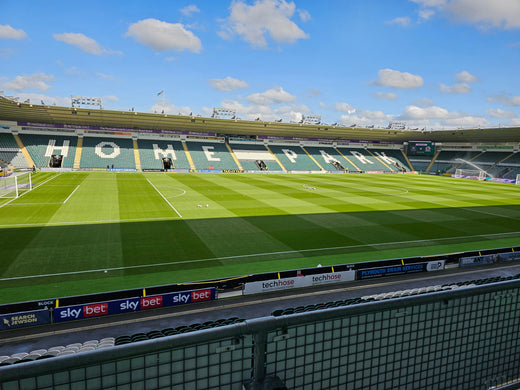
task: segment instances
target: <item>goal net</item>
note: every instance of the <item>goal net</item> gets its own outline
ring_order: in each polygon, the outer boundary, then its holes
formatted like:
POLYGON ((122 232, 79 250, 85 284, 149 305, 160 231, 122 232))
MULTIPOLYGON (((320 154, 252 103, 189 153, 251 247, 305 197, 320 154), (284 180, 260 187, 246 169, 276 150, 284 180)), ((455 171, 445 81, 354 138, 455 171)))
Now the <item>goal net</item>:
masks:
POLYGON ((516 183, 514 184, 520 185, 520 174, 517 174, 516 179, 516 183))
POLYGON ((460 178, 466 178, 478 180, 484 180, 487 176, 486 172, 484 170, 472 169, 474 170, 468 169, 456 169, 455 175, 452 176, 460 178))
POLYGON ((32 189, 31 172, 24 172, 26 173, 16 174, 6 177, 0 177, 0 198, 16 198, 22 195, 23 193, 32 189))

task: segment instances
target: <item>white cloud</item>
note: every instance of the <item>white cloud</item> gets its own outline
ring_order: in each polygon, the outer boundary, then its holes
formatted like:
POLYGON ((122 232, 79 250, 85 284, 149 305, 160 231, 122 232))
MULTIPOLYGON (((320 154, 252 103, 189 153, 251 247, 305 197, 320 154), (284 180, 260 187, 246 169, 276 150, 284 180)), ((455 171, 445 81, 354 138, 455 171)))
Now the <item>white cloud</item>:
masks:
POLYGON ((516 0, 415 0, 411 0, 430 12, 440 12, 456 20, 467 23, 476 25, 483 28, 493 27, 503 29, 515 29, 520 28, 520 2, 516 0))
POLYGON ((516 115, 513 111, 509 110, 503 110, 499 108, 497 109, 488 109, 487 108, 486 113, 492 117, 497 118, 514 118, 517 116, 516 115))
POLYGON ((361 109, 357 109, 355 112, 355 115, 340 115, 340 122, 348 126, 355 124, 358 126, 368 126, 372 125, 376 126, 381 127, 387 126, 389 121, 394 119, 394 115, 386 114, 384 112, 379 110, 373 111, 361 109))
POLYGON ((453 0, 446 5, 448 11, 457 19, 484 27, 490 26, 499 28, 510 29, 520 28, 520 2, 517 0, 453 0))
POLYGON ((52 105, 54 104, 58 106, 65 106, 71 107, 71 101, 70 97, 65 97, 49 96, 44 94, 34 93, 25 93, 24 92, 17 94, 18 99, 23 102, 29 99, 31 103, 36 104, 41 104, 42 100, 46 105, 52 105))
POLYGON ((452 86, 444 85, 446 84, 441 83, 440 85, 440 89, 442 93, 453 94, 465 94, 471 92, 472 88, 467 84, 465 83, 458 83, 452 86))
POLYGON ((387 100, 397 100, 398 98, 398 97, 395 93, 387 92, 389 93, 377 92, 373 94, 379 98, 387 100))
POLYGON ((161 97, 160 101, 153 105, 150 109, 151 112, 160 114, 164 112, 164 114, 176 115, 180 113, 182 115, 189 115, 192 111, 189 106, 178 106, 173 103, 167 99, 161 97))
POLYGON ((419 16, 421 20, 429 20, 435 13, 436 12, 430 9, 419 10, 419 16))
POLYGON ((310 20, 311 20, 311 16, 309 12, 308 11, 299 9, 298 12, 300 19, 302 22, 306 22, 310 20))
MULTIPOLYGON (((309 36, 294 23, 291 19, 295 11, 295 3, 283 0, 257 0, 254 5, 248 5, 241 1, 234 1, 231 6, 231 12, 223 28, 225 29, 218 34, 225 39, 230 39, 232 36, 237 35, 254 46, 263 48, 267 47, 266 35, 269 35, 276 43, 293 43, 300 39, 308 38, 309 36)), ((306 13, 304 18, 310 18, 310 14, 306 13)), ((303 16, 300 12, 300 18, 303 16)))
POLYGON ((98 55, 105 54, 120 54, 122 53, 102 48, 94 39, 88 37, 81 33, 63 33, 61 34, 53 34, 54 39, 60 41, 64 42, 71 45, 79 47, 81 50, 90 54, 98 55))
POLYGON ((397 24, 402 26, 407 27, 411 25, 411 21, 409 17, 397 17, 385 23, 390 24, 397 24))
POLYGON ((278 107, 275 109, 269 106, 260 104, 245 105, 235 100, 225 100, 220 104, 224 108, 235 110, 240 118, 246 120, 254 120, 258 118, 264 121, 275 121, 281 118, 285 121, 298 121, 302 119, 302 114, 310 112, 309 108, 305 105, 285 105, 278 107))
POLYGON ((247 82, 227 76, 229 77, 222 79, 210 79, 209 82, 213 87, 214 89, 222 91, 233 91, 238 89, 247 88, 248 86, 247 82))
POLYGON ((490 102, 499 102, 506 105, 511 106, 520 106, 520 96, 511 96, 507 94, 494 94, 486 99, 490 102))
POLYGON ((492 125, 488 120, 481 116, 475 115, 469 115, 465 113, 455 111, 451 112, 444 108, 436 106, 422 107, 411 105, 406 107, 404 112, 400 117, 400 119, 408 121, 411 126, 426 126, 436 128, 444 127, 451 128, 455 128, 462 127, 466 128, 483 126, 483 127, 492 125))
POLYGON ((37 73, 30 75, 16 76, 16 79, 3 81, 7 78, 0 78, 0 88, 13 91, 19 91, 27 89, 38 89, 45 92, 52 87, 46 82, 54 82, 54 76, 41 73, 37 73))
POLYGON ((0 58, 8 58, 15 52, 12 49, 8 48, 0 48, 0 58))
POLYGON ((379 79, 374 82, 374 84, 383 86, 387 86, 395 88, 404 89, 410 89, 417 88, 422 86, 424 82, 421 76, 416 75, 406 72, 401 72, 396 70, 388 69, 381 69, 378 73, 379 79))
POLYGON ((174 50, 179 51, 188 50, 197 53, 201 50, 202 46, 200 39, 190 31, 186 30, 182 24, 178 23, 169 23, 151 18, 139 21, 129 26, 128 30, 125 36, 130 36, 138 42, 157 51, 163 51, 174 50))
POLYGON ((117 96, 111 95, 106 95, 104 96, 103 97, 103 101, 112 101, 116 102, 120 100, 119 99, 117 96))
POLYGON ((95 74, 100 78, 106 80, 113 80, 115 79, 114 76, 108 75, 98 72, 95 74))
POLYGON ((200 11, 200 10, 197 6, 192 4, 185 7, 180 10, 182 14, 183 14, 188 17, 190 17, 195 13, 201 12, 200 11))
POLYGON ((356 110, 354 107, 347 103, 343 102, 339 102, 335 104, 335 110, 348 113, 348 114, 352 114, 356 112, 356 110))
POLYGON ((295 101, 296 97, 285 91, 282 87, 276 86, 262 93, 254 93, 248 96, 247 99, 249 102, 259 105, 268 105, 285 102, 285 103, 295 101))
POLYGON ((14 28, 9 25, 0 25, 0 39, 14 39, 19 40, 24 39, 27 35, 22 29, 18 29, 18 30, 14 28))
POLYGON ((464 83, 473 83, 478 81, 478 78, 474 75, 470 74, 468 71, 464 70, 455 75, 456 79, 461 82, 464 83))

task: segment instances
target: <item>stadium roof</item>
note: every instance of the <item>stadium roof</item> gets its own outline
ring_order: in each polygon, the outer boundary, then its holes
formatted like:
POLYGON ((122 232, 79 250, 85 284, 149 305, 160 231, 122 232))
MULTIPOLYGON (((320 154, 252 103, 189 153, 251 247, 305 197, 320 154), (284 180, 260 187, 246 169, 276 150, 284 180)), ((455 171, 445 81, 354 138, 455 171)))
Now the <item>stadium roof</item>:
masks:
POLYGON ((107 110, 40 105, 17 102, 0 96, 0 120, 53 124, 63 124, 83 126, 93 126, 136 129, 149 129, 202 132, 246 136, 257 135, 266 136, 314 138, 397 142, 403 142, 411 140, 429 140, 439 142, 487 142, 491 143, 520 142, 520 127, 458 130, 428 131, 354 128, 346 127, 337 127, 321 124, 317 125, 224 119, 163 114, 145 113, 127 111, 107 110))

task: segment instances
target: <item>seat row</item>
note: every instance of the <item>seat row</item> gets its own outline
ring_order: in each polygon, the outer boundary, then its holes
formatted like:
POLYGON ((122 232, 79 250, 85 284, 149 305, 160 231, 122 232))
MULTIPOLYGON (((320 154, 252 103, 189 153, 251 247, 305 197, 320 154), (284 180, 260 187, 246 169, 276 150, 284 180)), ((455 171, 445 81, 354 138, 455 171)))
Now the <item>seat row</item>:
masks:
POLYGON ((484 278, 480 279, 447 284, 408 289, 369 295, 358 298, 351 298, 343 300, 308 305, 275 310, 270 314, 273 316, 282 316, 289 315, 311 311, 327 309, 337 307, 353 305, 370 302, 416 295, 425 294, 441 291, 452 290, 486 284, 493 283, 515 279, 520 279, 520 274, 512 276, 484 278))
POLYGON ((50 358, 60 356, 69 355, 77 353, 113 347, 115 343, 115 338, 111 337, 107 337, 100 340, 92 340, 82 343, 75 343, 64 346, 56 346, 46 349, 39 349, 28 352, 22 352, 13 354, 9 356, 0 356, 0 366, 3 366, 50 358))

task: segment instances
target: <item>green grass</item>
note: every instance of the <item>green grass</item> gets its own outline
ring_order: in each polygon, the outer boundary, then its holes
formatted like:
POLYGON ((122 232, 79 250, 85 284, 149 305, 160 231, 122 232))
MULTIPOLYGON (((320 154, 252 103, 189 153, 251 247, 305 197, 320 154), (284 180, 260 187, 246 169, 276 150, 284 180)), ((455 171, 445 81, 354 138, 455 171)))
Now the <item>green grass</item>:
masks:
POLYGON ((0 303, 20 301, 237 276, 255 273, 390 258, 397 258, 518 245, 520 236, 520 186, 432 176, 400 175, 300 175, 67 173, 38 173, 32 176, 36 188, 13 201, 0 198, 0 303))

